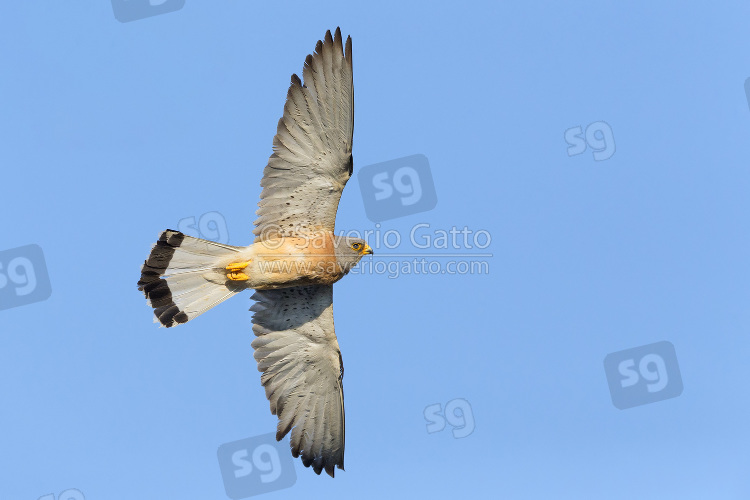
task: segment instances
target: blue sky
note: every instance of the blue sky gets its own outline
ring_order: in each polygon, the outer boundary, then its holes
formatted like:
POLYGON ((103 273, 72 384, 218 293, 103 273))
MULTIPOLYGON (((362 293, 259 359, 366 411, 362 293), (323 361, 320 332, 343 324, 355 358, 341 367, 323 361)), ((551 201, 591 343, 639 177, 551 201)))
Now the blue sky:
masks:
MULTIPOLYGON (((178 11, 125 23, 116 20, 110 3, 6 2, 0 6, 0 203, 0 265, 4 251, 37 244, 44 252, 52 293, 47 300, 0 310, 0 445, 4 459, 0 498, 35 498, 73 488, 94 498, 226 498, 216 451, 221 444, 267 434, 275 428, 252 355, 248 292, 182 327, 159 330, 136 284, 143 259, 161 230, 208 212, 220 213, 232 245, 249 245, 261 178, 290 79, 327 29, 339 27, 353 38, 355 97, 354 169, 418 154, 427 157, 438 200, 433 209, 384 221, 377 227, 407 236, 416 224, 489 232, 485 274, 350 275, 335 286, 336 328, 346 370, 346 470, 332 480, 295 463, 296 483, 262 498, 308 495, 313 498, 553 498, 738 499, 750 497, 747 382, 750 378, 750 293, 748 193, 750 189, 750 111, 744 85, 750 74, 748 4, 730 1, 706 10, 682 3, 411 3, 203 2, 188 0, 178 11), (684 390, 676 397, 622 410, 614 407, 603 362, 606 355, 663 341, 673 344, 684 390), (450 426, 430 434, 424 409, 459 399, 470 403, 474 432, 455 439, 450 426), (595 161, 592 146, 570 157, 566 130, 595 123, 593 138, 617 145, 609 159, 595 161)), ((352 178, 341 199, 337 229, 374 230, 359 183, 352 178)), ((405 260, 390 254, 439 253, 404 244, 397 249, 376 249, 375 261, 405 260)), ((476 249, 459 248, 464 262, 476 249)))

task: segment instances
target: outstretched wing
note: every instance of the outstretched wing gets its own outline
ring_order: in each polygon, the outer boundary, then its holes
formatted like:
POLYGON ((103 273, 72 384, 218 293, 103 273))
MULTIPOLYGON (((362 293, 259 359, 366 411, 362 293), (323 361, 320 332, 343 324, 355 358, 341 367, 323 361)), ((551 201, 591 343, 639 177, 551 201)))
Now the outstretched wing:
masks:
POLYGON ((296 74, 292 76, 283 115, 279 122, 273 144, 273 151, 261 181, 262 189, 254 232, 256 242, 273 237, 294 236, 334 230, 335 218, 342 191, 353 170, 352 148, 354 111, 351 37, 347 38, 344 51, 340 29, 337 28, 333 39, 329 30, 324 41, 318 41, 314 54, 307 56, 303 70, 304 85, 296 74))
POLYGON ((344 470, 344 425, 343 367, 339 346, 335 335, 332 308, 333 286, 310 286, 258 291, 252 296, 257 302, 250 310, 255 312, 253 330, 257 338, 252 342, 259 371, 263 372, 261 380, 270 403, 271 413, 279 417, 276 439, 280 440, 291 430, 291 449, 294 457, 302 456, 303 465, 312 467, 318 475, 324 469, 333 478, 335 466, 344 470))

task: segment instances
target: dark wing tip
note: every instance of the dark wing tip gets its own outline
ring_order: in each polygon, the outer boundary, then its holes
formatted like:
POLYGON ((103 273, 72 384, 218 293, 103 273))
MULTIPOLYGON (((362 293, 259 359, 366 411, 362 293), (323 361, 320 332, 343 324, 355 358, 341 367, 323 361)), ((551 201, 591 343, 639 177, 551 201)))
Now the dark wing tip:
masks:
POLYGON ((343 51, 342 35, 339 27, 337 27, 335 32, 334 39, 334 50, 335 50, 337 54, 341 54, 343 51))
MULTIPOLYGON (((321 454, 317 456, 311 455, 309 451, 304 449, 300 450, 299 442, 296 447, 291 441, 290 446, 291 453, 294 458, 300 458, 305 467, 311 467, 318 476, 324 470, 330 477, 334 477, 336 467, 344 471, 344 463, 343 456, 340 457, 340 461, 336 461, 333 457, 325 454, 321 454)), ((279 441, 285 436, 288 431, 283 433, 277 431, 276 440, 279 441)))
POLYGON ((343 471, 343 463, 338 464, 331 459, 321 455, 315 456, 305 455, 303 452, 302 457, 302 462, 305 467, 311 467, 316 474, 319 475, 325 470, 328 475, 333 478, 335 477, 335 468, 337 467, 343 471))
POLYGON ((325 464, 325 470, 328 475, 333 478, 335 473, 335 468, 333 463, 330 462, 325 464))

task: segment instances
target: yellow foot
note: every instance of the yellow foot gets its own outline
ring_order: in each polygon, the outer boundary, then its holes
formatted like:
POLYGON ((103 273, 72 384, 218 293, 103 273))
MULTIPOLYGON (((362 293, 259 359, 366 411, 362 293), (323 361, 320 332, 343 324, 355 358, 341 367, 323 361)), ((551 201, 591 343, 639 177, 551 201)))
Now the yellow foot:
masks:
POLYGON ((226 266, 226 270, 228 271, 227 276, 230 280, 239 281, 245 281, 250 278, 244 273, 240 271, 246 268, 250 263, 250 261, 247 262, 233 263, 226 266))

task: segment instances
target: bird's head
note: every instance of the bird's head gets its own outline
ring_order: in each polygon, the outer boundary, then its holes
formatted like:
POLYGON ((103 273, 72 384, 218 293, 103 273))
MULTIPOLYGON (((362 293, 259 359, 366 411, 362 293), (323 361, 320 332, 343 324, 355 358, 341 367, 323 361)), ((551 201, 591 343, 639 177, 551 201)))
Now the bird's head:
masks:
POLYGON ((373 255, 373 250, 363 239, 351 237, 339 237, 336 242, 336 256, 338 264, 342 266, 347 272, 353 267, 366 255, 373 255))

